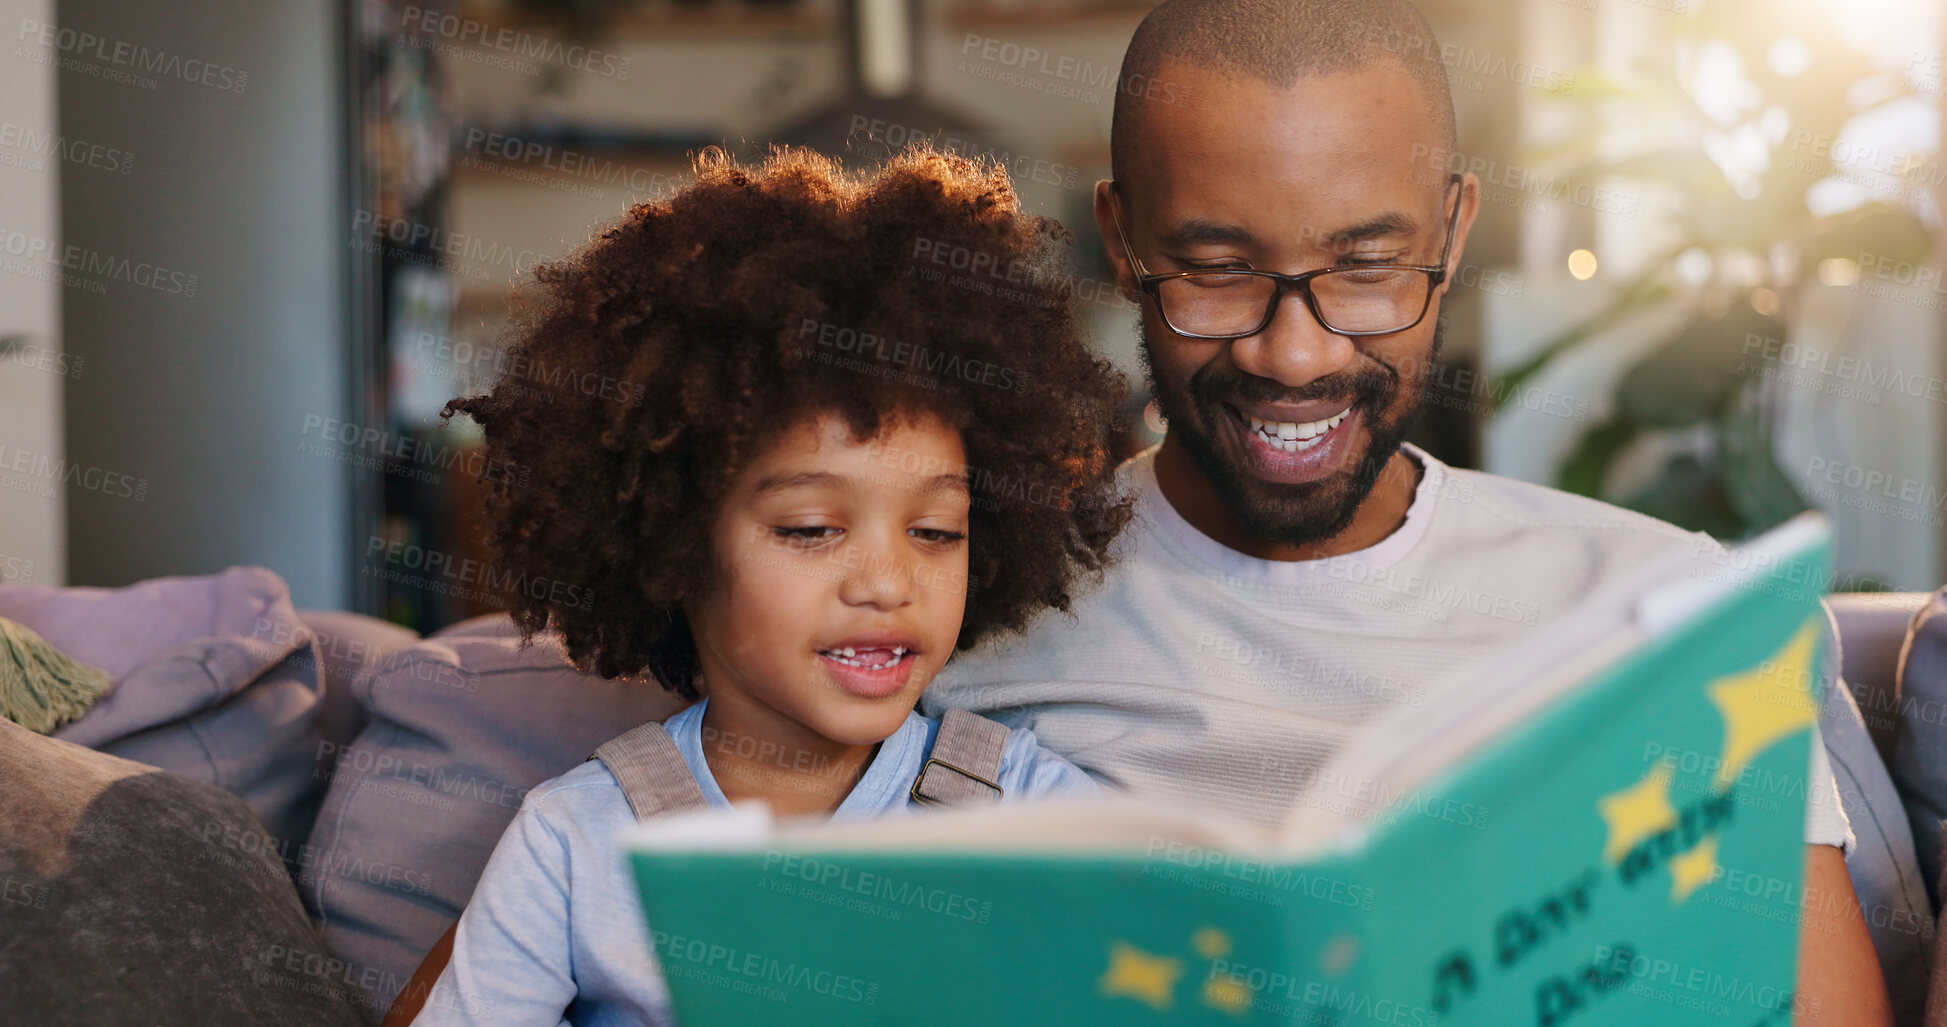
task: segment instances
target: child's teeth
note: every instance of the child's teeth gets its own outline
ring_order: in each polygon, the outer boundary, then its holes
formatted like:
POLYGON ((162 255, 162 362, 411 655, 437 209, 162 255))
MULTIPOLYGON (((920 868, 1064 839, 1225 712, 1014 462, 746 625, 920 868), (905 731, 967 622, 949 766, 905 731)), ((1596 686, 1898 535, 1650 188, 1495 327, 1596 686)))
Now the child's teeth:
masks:
POLYGON ((880 649, 876 651, 890 652, 892 658, 882 663, 869 663, 857 658, 858 650, 851 647, 821 651, 821 655, 827 658, 850 666, 882 668, 896 664, 908 654, 909 650, 902 646, 896 646, 889 649, 880 649))

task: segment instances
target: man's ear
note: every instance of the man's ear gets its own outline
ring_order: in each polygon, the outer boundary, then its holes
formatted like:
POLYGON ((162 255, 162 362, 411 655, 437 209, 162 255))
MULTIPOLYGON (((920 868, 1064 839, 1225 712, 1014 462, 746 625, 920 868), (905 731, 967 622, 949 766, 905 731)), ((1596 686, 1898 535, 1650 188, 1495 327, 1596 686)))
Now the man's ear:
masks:
POLYGON ((1479 212, 1481 197, 1481 184, 1477 176, 1470 172, 1463 176, 1459 201, 1460 211, 1446 277, 1441 286, 1443 295, 1458 279, 1463 263, 1465 245, 1479 212))
MULTIPOLYGON (((1134 302, 1141 301, 1129 255, 1117 230, 1113 205, 1116 201, 1112 181, 1105 179, 1096 183, 1093 195, 1093 214, 1109 265, 1124 298, 1134 302)), ((1125 231, 1129 226, 1125 223, 1125 231)))

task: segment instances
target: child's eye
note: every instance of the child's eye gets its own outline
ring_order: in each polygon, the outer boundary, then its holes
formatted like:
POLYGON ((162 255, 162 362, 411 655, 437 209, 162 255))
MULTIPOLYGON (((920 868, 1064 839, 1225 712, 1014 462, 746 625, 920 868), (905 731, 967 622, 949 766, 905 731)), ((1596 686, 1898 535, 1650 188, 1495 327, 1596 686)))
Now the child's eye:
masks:
POLYGON ((911 530, 910 534, 929 542, 944 544, 952 544, 965 540, 966 534, 962 532, 944 529, 916 528, 911 530))
POLYGON ((776 526, 772 529, 775 536, 803 544, 808 544, 822 541, 838 533, 840 529, 829 526, 813 525, 809 526, 776 526))

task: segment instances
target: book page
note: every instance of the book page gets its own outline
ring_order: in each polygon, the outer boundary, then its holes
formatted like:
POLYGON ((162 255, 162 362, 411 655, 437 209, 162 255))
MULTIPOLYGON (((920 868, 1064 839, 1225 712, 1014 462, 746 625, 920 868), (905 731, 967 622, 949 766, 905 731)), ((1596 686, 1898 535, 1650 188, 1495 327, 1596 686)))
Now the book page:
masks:
POLYGON ((718 811, 658 819, 638 827, 624 840, 629 847, 660 851, 727 851, 778 848, 796 851, 869 850, 1114 853, 1129 855, 1155 854, 1174 844, 1266 855, 1273 849, 1274 833, 1261 827, 1183 807, 1140 801, 1122 795, 1099 798, 1062 798, 983 807, 941 809, 864 821, 834 823, 815 817, 783 818, 770 823, 767 810, 762 830, 754 830, 749 814, 718 811))

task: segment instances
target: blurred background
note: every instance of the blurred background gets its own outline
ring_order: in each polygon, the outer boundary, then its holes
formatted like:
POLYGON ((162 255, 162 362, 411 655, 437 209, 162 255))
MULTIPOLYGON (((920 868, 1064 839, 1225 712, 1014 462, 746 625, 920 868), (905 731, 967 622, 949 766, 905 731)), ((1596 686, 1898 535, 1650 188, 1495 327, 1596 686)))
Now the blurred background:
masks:
MULTIPOLYGON (((7 57, 0 61, 0 505, 0 580, 97 586, 260 563, 288 579, 298 605, 374 612, 424 632, 500 606, 521 582, 493 565, 475 525, 486 465, 470 422, 438 423, 443 401, 513 372, 499 337, 511 283, 641 201, 681 187, 694 149, 715 143, 747 156, 786 141, 866 162, 922 140, 1002 161, 1029 206, 1074 228, 1077 287, 1099 348, 1129 372, 1143 410, 1132 306, 1111 286, 1088 211, 1091 184, 1105 175, 1116 68, 1146 4, 1088 0, 322 0, 6 0, 7 57)), ((1455 91, 1462 142, 1447 164, 1482 177, 1485 204, 1447 313, 1447 348, 1415 440, 1447 461, 1600 496, 1729 540, 1813 506, 1839 527, 1837 590, 1934 588, 1947 574, 1941 155, 1943 12, 1935 0, 1426 0, 1455 91)), ((1155 441, 1153 418, 1133 417, 1128 452, 1155 441)))

